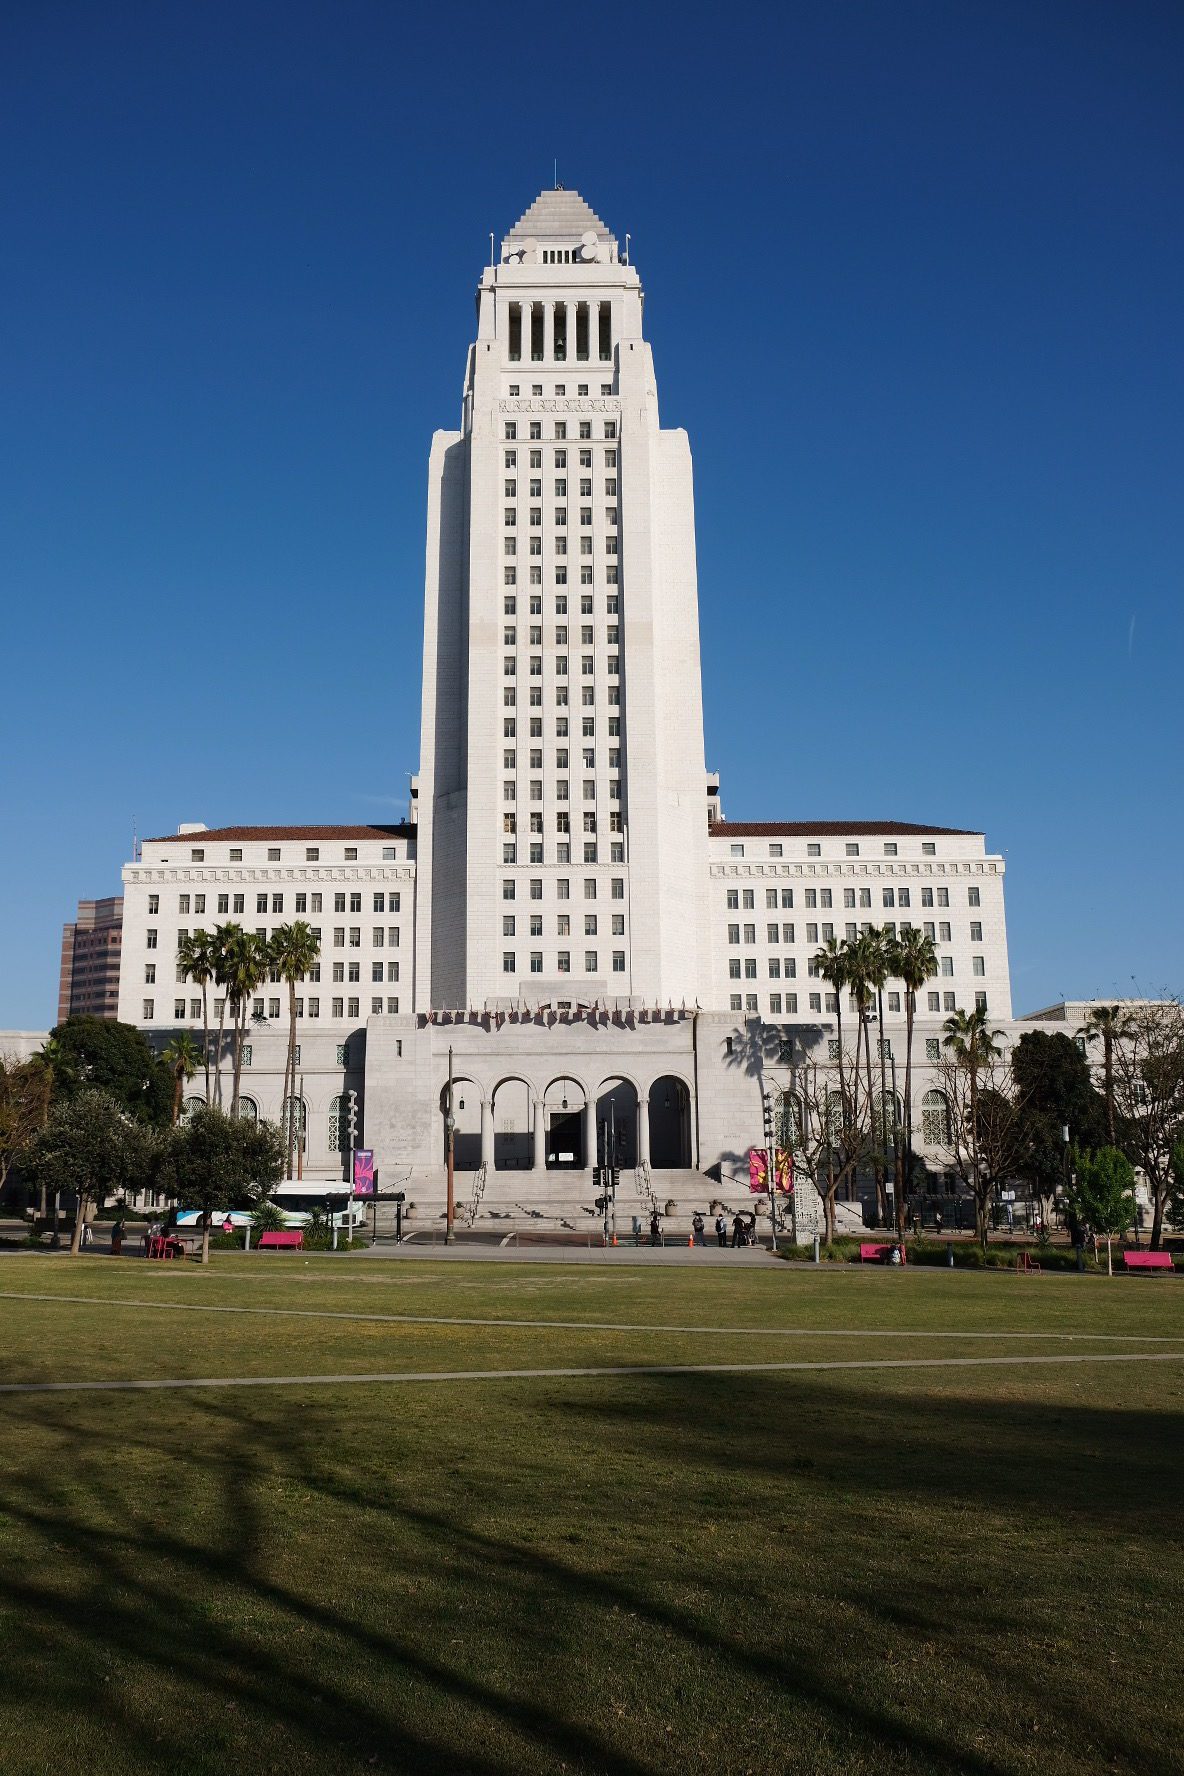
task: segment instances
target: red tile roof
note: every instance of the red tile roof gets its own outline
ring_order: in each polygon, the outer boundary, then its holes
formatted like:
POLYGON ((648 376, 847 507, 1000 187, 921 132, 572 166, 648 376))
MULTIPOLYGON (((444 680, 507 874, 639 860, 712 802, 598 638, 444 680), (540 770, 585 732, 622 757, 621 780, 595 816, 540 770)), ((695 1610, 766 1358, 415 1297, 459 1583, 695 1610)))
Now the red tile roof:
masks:
POLYGON ((172 834, 142 841, 146 844, 169 843, 199 847, 209 842, 291 842, 302 841, 327 843, 336 841, 355 842, 373 842, 416 837, 416 827, 402 823, 389 825, 238 826, 231 826, 200 831, 172 834))
POLYGON ((860 822, 827 820, 812 822, 742 822, 726 820, 709 825, 709 835, 715 837, 812 837, 858 835, 897 837, 922 836, 983 836, 977 829, 956 829, 895 821, 873 820, 860 822))

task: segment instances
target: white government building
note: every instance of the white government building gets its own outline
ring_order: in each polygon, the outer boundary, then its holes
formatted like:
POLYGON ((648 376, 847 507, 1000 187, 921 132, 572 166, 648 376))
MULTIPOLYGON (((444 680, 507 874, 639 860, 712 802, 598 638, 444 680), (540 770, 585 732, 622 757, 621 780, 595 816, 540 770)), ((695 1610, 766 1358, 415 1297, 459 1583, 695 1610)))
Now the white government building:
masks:
MULTIPOLYGON (((460 429, 435 434, 429 464, 420 769, 408 824, 392 826, 177 828, 125 867, 120 1017, 160 1040, 201 1023, 201 993, 177 974, 176 947, 185 933, 232 919, 261 934, 301 917, 320 933, 321 963, 297 1000, 308 1178, 344 1179, 348 1160, 346 1093, 357 1093, 361 1144, 374 1150, 380 1191, 405 1189, 423 1226, 443 1213, 447 1052, 453 1052, 462 1220, 588 1222, 600 1126, 613 1111, 624 1208, 673 1199, 682 1210, 717 1199, 747 1207, 747 1149, 763 1143, 761 1091, 790 1091, 796 1056, 832 1057, 837 1004, 809 963, 819 944, 874 924, 923 924, 935 940, 941 973, 920 996, 914 1106, 926 1096, 925 1063, 949 1011, 983 1004, 1001 1027, 1011 1020, 1002 859, 979 833, 893 821, 727 822, 705 761, 691 458, 686 433, 661 427, 639 275, 607 228, 575 191, 543 191, 508 235, 477 287, 477 338, 467 352, 460 429)), ((247 1112, 279 1119, 287 1032, 287 989, 272 981, 255 996, 244 1076, 247 1112)), ((888 983, 883 1038, 903 1064, 903 995, 888 983)))

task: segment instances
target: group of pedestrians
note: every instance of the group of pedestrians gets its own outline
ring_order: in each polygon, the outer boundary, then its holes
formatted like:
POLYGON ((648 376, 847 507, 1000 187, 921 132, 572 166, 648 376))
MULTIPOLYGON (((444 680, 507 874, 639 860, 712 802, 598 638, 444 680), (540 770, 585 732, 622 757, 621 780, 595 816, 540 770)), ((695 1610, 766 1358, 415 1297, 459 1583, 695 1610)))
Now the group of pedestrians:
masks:
MULTIPOLYGON (((733 1248, 757 1244, 755 1214, 737 1212, 732 1218, 730 1230, 730 1243, 733 1248)), ((729 1224, 722 1209, 716 1215, 714 1226, 718 1247, 725 1250, 729 1244, 729 1224)), ((705 1246, 706 1223, 702 1212, 695 1210, 691 1221, 693 1243, 697 1246, 705 1246)), ((650 1244, 657 1247, 663 1244, 661 1217, 656 1206, 652 1211, 650 1221, 650 1244)))

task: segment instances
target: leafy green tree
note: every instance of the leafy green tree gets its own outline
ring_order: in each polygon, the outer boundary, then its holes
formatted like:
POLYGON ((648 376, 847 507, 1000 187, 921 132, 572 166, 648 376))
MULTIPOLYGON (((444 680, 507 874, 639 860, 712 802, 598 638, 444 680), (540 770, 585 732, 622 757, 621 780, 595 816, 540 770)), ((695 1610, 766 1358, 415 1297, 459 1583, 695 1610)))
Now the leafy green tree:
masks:
POLYGON ((18 1163, 48 1119, 52 1076, 36 1057, 20 1060, 0 1055, 0 1194, 4 1190, 13 1167, 18 1163))
POLYGON ((898 1148, 896 1193, 897 1203, 897 1231, 903 1239, 905 1228, 908 1190, 912 1188, 913 1160, 912 1062, 918 992, 939 972, 934 942, 917 927, 909 925, 890 946, 889 963, 890 974, 901 981, 905 990, 906 1050, 904 1087, 904 1140, 903 1153, 898 1148))
POLYGON ((1103 1146, 1094 1153, 1083 1152, 1075 1154, 1071 1182, 1067 1191, 1070 1207, 1079 1221, 1095 1234, 1106 1237, 1108 1274, 1112 1275, 1112 1239, 1131 1225, 1135 1217, 1134 1170, 1127 1156, 1115 1147, 1103 1146))
POLYGON ((101 1206, 107 1196, 140 1188, 147 1171, 152 1131, 133 1119, 110 1093, 85 1086, 54 1104, 46 1125, 31 1144, 25 1164, 35 1181, 57 1194, 67 1189, 76 1193, 76 1211, 70 1251, 78 1255, 87 1206, 91 1203, 101 1206))
POLYGON ((1116 1118, 1128 1156, 1141 1171, 1152 1201, 1152 1249, 1161 1246, 1164 1220, 1177 1185, 1173 1157, 1178 1143, 1184 1138, 1184 1006, 1173 1000, 1129 1007, 1121 1038, 1114 1045, 1116 1118))
MULTIPOLYGON (((296 987, 312 970, 319 959, 320 944, 311 927, 302 919, 280 927, 273 932, 269 947, 270 966, 279 972, 288 987, 289 1013, 289 1035, 284 1089, 281 1102, 286 1106, 294 1105, 296 1098, 296 1038, 297 1030, 296 987)), ((297 1132, 297 1114, 289 1112, 285 1117, 287 1149, 287 1176, 293 1173, 293 1153, 297 1132)))
POLYGON ((161 1059, 169 1069, 173 1080, 173 1093, 171 1123, 175 1127, 180 1118, 185 1084, 196 1072, 201 1060, 201 1055, 191 1035, 185 1030, 176 1034, 162 1052, 161 1059))
POLYGON ((173 1131, 163 1175, 164 1186, 182 1208, 199 1209, 202 1219, 202 1264, 208 1263, 211 1216, 216 1209, 254 1210, 283 1174, 284 1148, 280 1130, 269 1122, 250 1123, 205 1106, 173 1131))
POLYGON ((66 1098, 89 1089, 108 1093, 136 1122, 163 1125, 169 1122, 172 1093, 172 1077, 139 1030, 120 1021, 78 1016, 70 1018, 52 1030, 54 1096, 66 1098))

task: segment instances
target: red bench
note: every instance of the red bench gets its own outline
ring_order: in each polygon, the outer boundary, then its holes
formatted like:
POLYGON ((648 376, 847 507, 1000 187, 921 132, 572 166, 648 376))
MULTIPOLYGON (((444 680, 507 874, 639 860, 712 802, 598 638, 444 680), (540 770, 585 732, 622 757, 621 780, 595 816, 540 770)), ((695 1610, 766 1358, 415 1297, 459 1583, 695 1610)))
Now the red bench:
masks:
POLYGON ((1123 1250, 1122 1255, 1124 1266, 1128 1269, 1161 1270, 1173 1271, 1174 1267, 1171 1253, 1164 1251, 1138 1250, 1123 1250))
POLYGON ((260 1248, 282 1248, 303 1249, 303 1229, 288 1230, 263 1232, 259 1237, 258 1244, 260 1248))
POLYGON ((860 1262, 887 1262, 888 1256, 892 1249, 891 1244, 881 1243, 861 1243, 859 1249, 860 1262))

